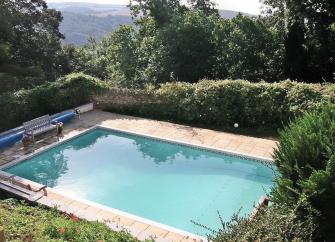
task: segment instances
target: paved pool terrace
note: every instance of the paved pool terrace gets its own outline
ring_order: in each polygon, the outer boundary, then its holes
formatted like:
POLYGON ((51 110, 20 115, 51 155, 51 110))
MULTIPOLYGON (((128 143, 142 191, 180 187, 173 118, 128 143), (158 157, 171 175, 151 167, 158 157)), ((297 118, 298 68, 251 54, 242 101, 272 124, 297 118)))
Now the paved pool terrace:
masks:
MULTIPOLYGON (((38 136, 34 146, 24 149, 20 143, 1 151, 0 156, 0 169, 21 159, 39 152, 58 143, 78 135, 97 125, 103 127, 141 134, 148 136, 171 140, 208 148, 210 149, 227 151, 233 154, 255 157, 266 160, 270 160, 273 150, 277 144, 274 140, 265 139, 233 134, 165 122, 110 113, 99 110, 94 110, 89 112, 82 114, 80 119, 76 119, 65 126, 64 135, 61 139, 55 137, 55 133, 51 132, 38 136)), ((195 235, 150 221, 136 216, 88 201, 70 197, 63 194, 55 189, 47 188, 47 195, 41 198, 36 202, 48 207, 52 207, 57 206, 59 210, 74 214, 81 218, 93 221, 98 220, 105 223, 114 230, 127 230, 135 237, 141 240, 152 237, 157 241, 200 241, 205 239, 195 235)), ((31 181, 17 177, 24 184, 29 184, 34 187, 39 185, 31 181)))

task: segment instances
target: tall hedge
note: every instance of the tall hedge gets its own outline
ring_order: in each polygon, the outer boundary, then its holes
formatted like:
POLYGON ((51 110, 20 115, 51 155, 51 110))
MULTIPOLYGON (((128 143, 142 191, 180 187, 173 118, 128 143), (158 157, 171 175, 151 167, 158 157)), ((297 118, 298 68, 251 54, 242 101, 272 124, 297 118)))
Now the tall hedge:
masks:
POLYGON ((0 120, 0 131, 22 124, 22 122, 47 113, 51 114, 88 102, 94 97, 97 106, 105 110, 157 119, 162 119, 193 124, 198 124, 221 127, 231 127, 236 122, 243 128, 256 128, 260 127, 274 129, 281 127, 295 117, 300 115, 306 111, 311 110, 328 102, 335 102, 335 84, 322 85, 318 84, 307 84, 288 81, 277 83, 252 83, 241 80, 232 80, 216 81, 206 80, 193 84, 180 82, 163 84, 159 89, 136 90, 113 88, 107 88, 106 84, 90 76, 78 73, 66 76, 52 83, 48 83, 28 90, 23 90, 13 93, 5 93, 0 96, 0 112, 2 116, 0 120))
POLYGON ((281 127, 295 117, 300 115, 306 111, 315 109, 317 107, 329 102, 335 102, 335 84, 329 84, 324 85, 316 84, 306 84, 289 81, 285 81, 277 83, 251 83, 247 81, 239 80, 230 81, 232 80, 216 81, 205 80, 194 84, 180 82, 164 84, 157 90, 136 91, 132 90, 115 88, 110 89, 109 93, 96 98, 101 108, 110 111, 130 114, 153 118, 184 122, 192 124, 200 124, 221 127, 232 127, 234 123, 238 123, 240 127, 249 128, 257 128, 261 127, 275 129, 281 127))
POLYGON ((85 103, 90 101, 93 95, 106 88, 106 87, 99 79, 80 73, 74 73, 61 78, 54 82, 44 84, 28 90, 22 90, 15 92, 8 92, 0 95, 0 113, 1 117, 0 122, 0 132, 20 125, 25 121, 47 114, 53 114, 85 103))

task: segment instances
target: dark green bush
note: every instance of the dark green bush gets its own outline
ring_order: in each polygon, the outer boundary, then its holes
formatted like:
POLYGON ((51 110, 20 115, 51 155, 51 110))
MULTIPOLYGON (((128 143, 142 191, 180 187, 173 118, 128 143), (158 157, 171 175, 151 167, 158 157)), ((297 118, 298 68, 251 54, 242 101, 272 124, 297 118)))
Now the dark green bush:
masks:
POLYGON ((93 95, 106 88, 103 83, 96 78, 80 73, 76 73, 65 76, 59 79, 55 82, 43 84, 32 89, 24 90, 25 89, 12 93, 8 92, 0 95, 0 111, 1 115, 0 124, 0 131, 15 127, 22 124, 25 121, 46 114, 51 114, 65 110, 85 103, 90 101, 93 95))
MULTIPOLYGON (((313 208, 320 212, 320 217, 318 220, 318 229, 315 235, 316 239, 320 240, 335 241, 335 137, 335 105, 330 104, 322 107, 319 110, 305 114, 280 132, 280 142, 278 147, 274 154, 275 163, 281 175, 277 179, 277 185, 273 192, 273 198, 276 203, 284 203, 290 206, 306 201, 311 204, 313 208)), ((297 209, 297 213, 303 218, 306 214, 305 209, 297 209)))
POLYGON ((232 127, 234 123, 239 123, 240 127, 245 129, 254 128, 260 128, 276 130, 286 124, 295 117, 300 115, 306 111, 312 110, 325 103, 335 101, 335 89, 333 84, 322 85, 318 84, 304 84, 288 81, 277 83, 251 83, 247 81, 238 80, 232 81, 228 80, 222 81, 215 81, 206 80, 193 84, 180 82, 163 84, 158 90, 138 91, 138 92, 125 90, 120 95, 121 90, 111 89, 109 97, 103 97, 111 100, 101 100, 105 104, 100 107, 109 111, 125 113, 159 119, 163 119, 186 123, 220 127, 232 127), (150 101, 144 100, 143 96, 147 96, 150 101))

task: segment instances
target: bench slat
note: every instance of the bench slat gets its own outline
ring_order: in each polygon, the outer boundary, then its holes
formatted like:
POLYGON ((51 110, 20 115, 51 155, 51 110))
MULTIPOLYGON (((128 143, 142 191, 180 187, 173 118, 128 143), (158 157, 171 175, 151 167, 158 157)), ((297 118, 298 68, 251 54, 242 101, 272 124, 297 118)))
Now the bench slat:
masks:
POLYGON ((26 132, 34 136, 35 135, 43 133, 51 130, 55 128, 55 127, 51 122, 51 118, 49 115, 45 115, 40 117, 23 123, 24 128, 26 132))

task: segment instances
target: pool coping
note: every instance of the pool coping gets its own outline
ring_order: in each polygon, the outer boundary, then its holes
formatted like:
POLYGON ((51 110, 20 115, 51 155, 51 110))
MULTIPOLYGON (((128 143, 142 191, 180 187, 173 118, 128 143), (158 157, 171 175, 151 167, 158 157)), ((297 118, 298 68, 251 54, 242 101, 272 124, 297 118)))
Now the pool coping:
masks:
MULTIPOLYGON (((271 165, 275 162, 271 159, 265 157, 250 155, 249 154, 222 149, 217 148, 201 144, 195 144, 188 142, 178 140, 174 139, 163 138, 161 137, 117 128, 113 128, 102 125, 96 125, 94 126, 82 131, 79 133, 70 137, 65 138, 56 142, 42 147, 29 154, 23 156, 19 158, 7 163, 0 166, 0 173, 4 173, 11 174, 2 170, 6 169, 26 160, 38 155, 50 149, 84 135, 97 129, 101 129, 133 135, 156 140, 175 144, 189 147, 197 149, 205 150, 222 154, 229 156, 250 160, 261 163, 265 165, 271 165)), ((94 207, 99 208, 105 211, 109 211, 117 214, 123 216, 127 217, 136 221, 160 228, 183 236, 194 238, 200 241, 207 241, 207 238, 164 224, 132 214, 107 206, 85 199, 79 198, 74 196, 70 196, 59 190, 54 188, 47 187, 48 190, 59 195, 70 199, 88 204, 94 207)), ((25 181, 37 184, 42 186, 42 185, 24 178, 18 177, 24 181, 25 181)))
MULTIPOLYGON (((61 195, 67 197, 76 201, 82 202, 91 206, 102 209, 102 210, 112 212, 118 215, 124 216, 132 219, 139 222, 145 223, 149 225, 155 226, 163 229, 169 231, 185 236, 187 236, 195 238, 200 239, 200 241, 208 241, 205 237, 198 235, 192 233, 178 228, 161 223, 133 214, 108 206, 95 202, 89 200, 66 194, 67 195, 61 195)), ((52 191, 53 192, 58 193, 61 192, 57 189, 52 188, 48 188, 48 190, 52 191)), ((127 227, 126 225, 123 226, 127 227)))
POLYGON ((174 139, 163 138, 158 136, 150 135, 138 132, 135 132, 123 129, 117 128, 113 128, 102 125, 96 125, 83 131, 77 134, 70 137, 65 138, 55 143, 49 144, 51 145, 46 145, 36 150, 29 154, 23 156, 19 158, 4 164, 0 166, 0 170, 6 169, 19 163, 23 161, 33 157, 39 154, 71 140, 79 137, 93 131, 97 129, 102 129, 124 133, 137 136, 141 136, 150 139, 186 146, 193 148, 204 150, 209 150, 209 151, 218 153, 243 159, 253 160, 253 161, 261 163, 265 165, 269 165, 274 164, 274 160, 270 158, 259 156, 250 155, 245 153, 233 151, 225 149, 221 149, 206 145, 202 144, 194 144, 190 142, 187 142, 174 139))

